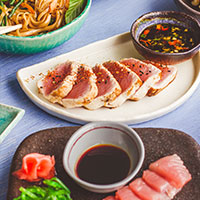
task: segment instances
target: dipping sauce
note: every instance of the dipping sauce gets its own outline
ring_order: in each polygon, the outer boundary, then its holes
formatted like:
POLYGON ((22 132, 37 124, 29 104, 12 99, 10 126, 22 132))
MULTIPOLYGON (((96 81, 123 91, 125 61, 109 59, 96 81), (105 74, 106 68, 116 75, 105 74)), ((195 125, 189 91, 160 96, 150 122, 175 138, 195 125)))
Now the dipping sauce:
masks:
POLYGON ((120 181, 125 178, 128 174, 130 167, 130 159, 128 155, 125 151, 118 147, 110 145, 105 144, 101 145, 97 145, 92 147, 85 152, 83 154, 80 158, 77 164, 76 168, 76 172, 79 178, 90 183, 98 184, 102 185, 103 184, 111 184, 120 181))
POLYGON ((200 11, 200 1, 198 0, 190 0, 191 2, 191 4, 194 8, 195 9, 199 11, 200 11))
POLYGON ((178 25, 172 24, 166 24, 162 23, 164 24, 158 24, 152 25, 148 27, 140 34, 139 39, 140 43, 144 45, 144 46, 153 50, 157 52, 168 53, 175 53, 184 52, 194 47, 195 43, 193 35, 191 31, 184 27, 178 25))

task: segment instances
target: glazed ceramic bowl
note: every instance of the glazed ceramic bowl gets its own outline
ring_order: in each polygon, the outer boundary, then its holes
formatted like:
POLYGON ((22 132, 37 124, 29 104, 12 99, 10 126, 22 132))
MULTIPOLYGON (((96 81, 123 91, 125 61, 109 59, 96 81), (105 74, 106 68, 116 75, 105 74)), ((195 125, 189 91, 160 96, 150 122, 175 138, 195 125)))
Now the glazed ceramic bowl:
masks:
POLYGON ((194 17, 199 21, 200 21, 200 11, 199 9, 198 11, 196 7, 192 5, 190 0, 174 0, 174 1, 181 11, 183 11, 194 17))
POLYGON ((68 24, 54 31, 48 33, 35 36, 23 37, 12 36, 4 35, 0 35, 0 52, 4 52, 22 54, 31 54, 40 52, 48 50, 53 48, 63 43, 68 40, 77 33, 83 24, 86 19, 87 16, 90 9, 92 0, 86 0, 86 4, 81 14, 68 24))
POLYGON ((170 65, 179 63, 187 60, 191 58, 199 51, 200 45, 200 39, 199 35, 200 31, 200 25, 198 21, 194 18, 185 13, 173 11, 162 11, 158 12, 151 12, 143 15, 136 20, 132 25, 131 30, 130 30, 133 42, 134 45, 140 54, 147 59, 158 63, 164 64, 168 64, 170 65), (163 53, 154 51, 142 45, 139 41, 139 37, 143 30, 148 27, 155 24, 159 24, 157 23, 167 23, 179 25, 189 29, 193 32, 194 32, 194 36, 196 41, 196 45, 191 49, 185 52, 175 53, 163 53))
POLYGON ((105 193, 114 191, 118 189, 128 183, 137 173, 141 167, 144 159, 144 146, 142 141, 137 133, 126 125, 120 123, 108 122, 94 122, 85 125, 76 131, 68 141, 64 150, 63 157, 63 162, 64 168, 70 177, 82 187, 90 191, 100 193, 105 193), (120 148, 125 151, 128 155, 130 160, 130 168, 127 176, 123 179, 117 182, 110 184, 103 185, 90 183, 79 178, 76 171, 76 167, 81 155, 89 149, 97 145, 101 145, 106 144, 115 146, 120 148))

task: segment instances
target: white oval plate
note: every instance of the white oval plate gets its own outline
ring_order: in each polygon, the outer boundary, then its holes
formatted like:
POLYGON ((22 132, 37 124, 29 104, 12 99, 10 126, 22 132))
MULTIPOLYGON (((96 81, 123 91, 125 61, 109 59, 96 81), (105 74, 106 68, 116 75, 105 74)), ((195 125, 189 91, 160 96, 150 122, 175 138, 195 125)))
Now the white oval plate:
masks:
POLYGON ((81 62, 93 66, 97 63, 101 63, 108 60, 119 60, 123 58, 133 57, 142 59, 134 47, 129 33, 125 33, 100 41, 99 41, 73 51, 50 59, 43 62, 21 69, 17 73, 17 78, 21 87, 30 99, 39 107, 49 113, 65 120, 81 124, 92 121, 108 121, 123 122, 129 124, 135 124, 153 119, 163 115, 175 109, 186 101, 193 93, 197 87, 200 81, 200 52, 191 59, 183 63, 176 65, 178 72, 177 76, 173 82, 166 88, 157 95, 152 97, 145 97, 141 100, 136 102, 132 101, 127 101, 122 105, 115 109, 102 108, 92 111, 82 108, 67 109, 57 104, 50 103, 39 94, 37 89, 36 82, 45 74, 56 65, 69 59, 81 62))

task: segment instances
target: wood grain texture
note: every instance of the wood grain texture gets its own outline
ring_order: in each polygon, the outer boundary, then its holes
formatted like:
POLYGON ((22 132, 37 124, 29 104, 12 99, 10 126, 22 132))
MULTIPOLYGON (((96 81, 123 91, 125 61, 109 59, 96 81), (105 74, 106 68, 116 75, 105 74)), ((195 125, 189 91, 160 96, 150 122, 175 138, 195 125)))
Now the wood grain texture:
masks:
MULTIPOLYGON (((192 175, 192 180, 183 188, 181 192, 177 194, 174 200, 195 200, 200 199, 200 189, 199 191, 200 179, 199 169, 200 163, 200 147, 193 138, 183 132, 171 129, 145 128, 135 128, 134 130, 139 134, 144 143, 145 149, 145 159, 142 168, 137 175, 137 177, 141 177, 143 169, 147 169, 150 163, 164 156, 170 155, 175 153, 179 155, 183 160, 185 165, 189 170, 192 175)), ((7 200, 11 200, 15 197, 19 195, 19 190, 18 190, 20 186, 26 187, 32 184, 25 181, 19 180, 11 175, 12 172, 20 168, 21 166, 23 156, 29 153, 36 152, 40 153, 45 154, 55 155, 56 163, 56 169, 58 177, 70 188, 72 195, 71 195, 73 200, 100 200, 109 194, 99 194, 90 192, 83 189, 76 184, 66 173, 63 168, 62 161, 62 157, 64 148, 67 142, 70 137, 79 127, 64 127, 60 128, 57 128, 40 131, 31 135, 24 140, 20 145, 17 150, 13 158, 10 174, 8 191, 7 200)))

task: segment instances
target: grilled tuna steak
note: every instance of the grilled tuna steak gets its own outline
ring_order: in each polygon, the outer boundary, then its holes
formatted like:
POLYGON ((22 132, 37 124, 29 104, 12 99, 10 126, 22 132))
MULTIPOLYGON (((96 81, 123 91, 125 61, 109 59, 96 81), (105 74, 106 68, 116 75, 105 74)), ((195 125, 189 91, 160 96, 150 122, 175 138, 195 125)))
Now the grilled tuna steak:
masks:
POLYGON ((143 98, 147 94, 149 90, 153 85, 160 80, 161 71, 153 65, 145 63, 137 59, 133 58, 127 58, 120 61, 120 62, 137 74, 140 78, 143 84, 141 86, 130 98, 132 100, 139 100, 143 98))
POLYGON ((154 63, 150 61, 145 61, 146 63, 150 63, 155 66, 159 69, 161 70, 161 76, 160 80, 153 85, 148 92, 147 96, 152 96, 157 94, 165 88, 175 79, 177 72, 177 68, 172 66, 168 67, 168 66, 161 65, 163 64, 154 63))
POLYGON ((81 64, 78 69, 77 75, 77 79, 76 79, 72 89, 62 100, 62 102, 63 106, 67 108, 80 107, 85 105, 89 103, 95 98, 98 93, 98 90, 96 84, 96 77, 91 68, 92 67, 86 66, 88 65, 81 64))
POLYGON ((45 98, 54 103, 58 102, 61 103, 61 99, 67 95, 70 91, 76 79, 78 66, 76 62, 68 61, 67 62, 57 65, 53 71, 49 71, 47 75, 38 81, 37 85, 38 87, 39 93, 41 93, 45 98))
POLYGON ((112 108, 120 106, 122 104, 128 99, 135 93, 142 83, 139 77, 132 71, 128 68, 118 62, 114 61, 109 61, 104 63, 103 62, 103 66, 107 68, 118 82, 121 88, 121 93, 113 102, 109 102, 105 105, 108 107, 112 107, 112 108))
POLYGON ((91 103, 85 105, 85 107, 92 110, 97 109, 107 104, 109 104, 116 99, 116 98, 121 92, 121 88, 116 80, 113 76, 103 65, 97 64, 96 66, 92 68, 92 69, 95 74, 97 78, 97 80, 96 84, 98 89, 98 93, 95 99, 93 99, 91 103))

